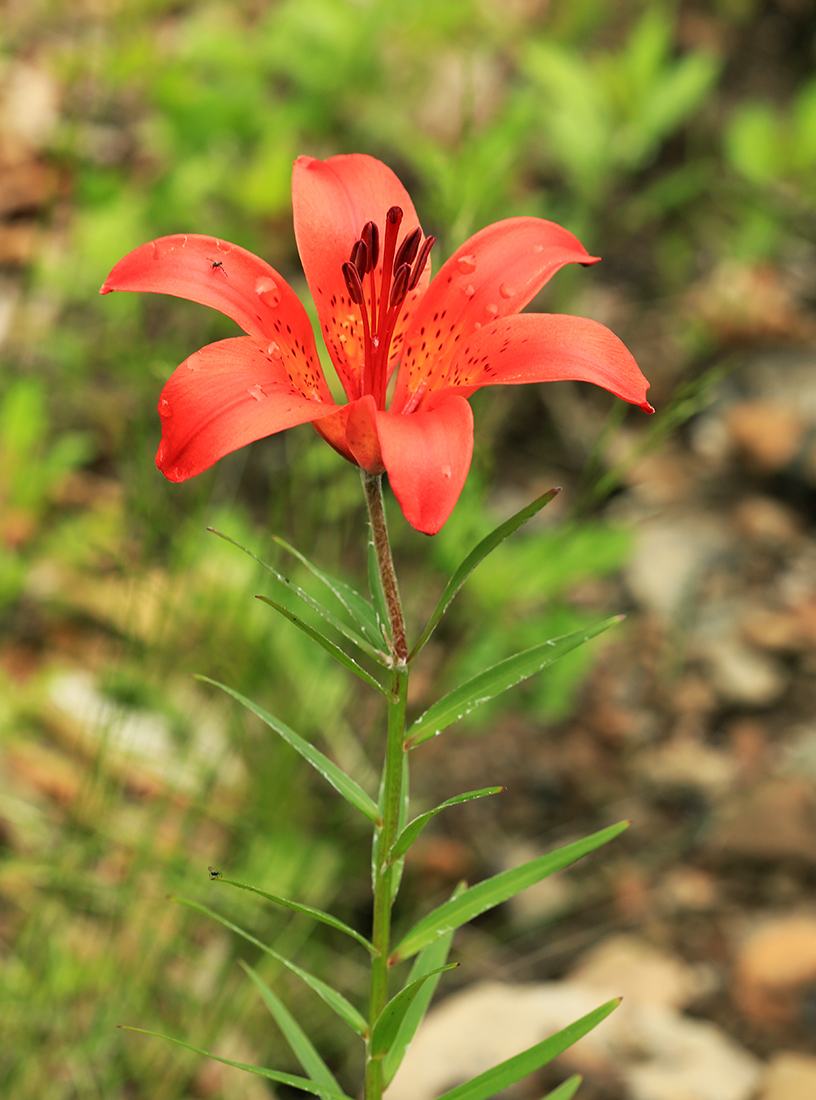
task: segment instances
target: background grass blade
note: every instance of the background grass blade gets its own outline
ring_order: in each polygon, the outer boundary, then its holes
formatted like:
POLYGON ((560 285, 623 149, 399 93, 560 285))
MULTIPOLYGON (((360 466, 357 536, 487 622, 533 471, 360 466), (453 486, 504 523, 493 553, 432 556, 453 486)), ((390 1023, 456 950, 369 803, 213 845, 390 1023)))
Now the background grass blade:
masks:
POLYGON ((499 526, 482 540, 477 545, 466 557, 451 578, 446 587, 420 638, 411 652, 409 660, 417 654, 427 641, 443 616, 448 607, 475 568, 503 541, 517 530, 560 493, 560 488, 553 488, 522 509, 499 526))
POLYGON ((364 596, 346 583, 328 574, 319 568, 288 542, 279 536, 273 536, 273 541, 298 559, 305 567, 331 591, 371 643, 376 646, 382 646, 384 640, 379 625, 374 607, 364 596))
POLYGON ((368 1024, 361 1014, 343 995, 323 981, 300 967, 227 918, 206 906, 183 898, 175 897, 172 900, 214 919, 263 951, 297 976, 325 1001, 350 1028, 363 1037, 368 1034, 368 1024))
POLYGON ((311 626, 288 609, 270 598, 263 595, 257 595, 256 598, 272 607, 300 629, 324 649, 336 660, 347 669, 384 695, 389 698, 389 692, 372 676, 338 645, 315 628, 311 626))
MULTIPOLYGON (((453 937, 453 931, 441 935, 419 953, 413 963, 407 980, 408 984, 424 976, 429 978, 422 986, 406 1012, 393 1043, 384 1058, 383 1069, 384 1087, 388 1087, 401 1063, 431 1002, 449 953, 453 937)), ((453 899, 457 897, 466 889, 465 883, 460 883, 452 895, 453 899)))
POLYGON ((214 685, 234 698, 281 736, 331 784, 346 800, 376 825, 380 820, 379 809, 371 797, 347 774, 314 746, 281 721, 235 690, 206 676, 200 675, 195 679, 214 685))
POLYGON ((500 786, 471 791, 452 797, 433 809, 420 815, 409 823, 398 836, 388 858, 389 862, 393 862, 405 854, 428 822, 441 811, 448 807, 482 797, 503 792, 507 789, 500 786))
POLYGON ((547 1094, 542 1100, 571 1100, 579 1087, 582 1081, 581 1075, 573 1075, 547 1094))
POLYGON ((442 1094, 437 1100, 490 1100, 494 1095, 547 1064, 585 1035, 610 1014, 620 1004, 620 997, 602 1006, 540 1043, 496 1066, 466 1083, 442 1094))
POLYGON ((338 930, 355 940, 373 954, 374 949, 371 943, 362 935, 344 922, 330 914, 312 907, 265 891, 255 886, 226 877, 219 872, 216 880, 256 894, 274 903, 303 914, 338 930))
POLYGON ((298 1076, 257 1066, 241 1063, 218 1055, 166 1034, 127 1025, 119 1025, 120 1029, 161 1038, 206 1057, 265 1078, 320 1097, 324 1100, 351 1100, 341 1091, 337 1091, 298 1076))
POLYGON ((406 748, 413 748, 436 735, 453 723, 463 718, 488 701, 552 664, 560 658, 622 620, 623 616, 618 615, 594 625, 542 643, 507 658, 473 677, 449 693, 423 713, 408 730, 406 736, 406 748))
POLYGON ((389 1050, 410 1007, 426 982, 435 975, 458 966, 457 962, 440 967, 408 983, 386 1004, 376 1022, 372 1031, 370 1047, 373 1055, 381 1055, 389 1050))
POLYGON ((339 1084, 306 1034, 282 1002, 255 970, 242 960, 238 961, 253 982, 281 1031, 309 1077, 315 1084, 324 1086, 342 1095, 342 1090, 339 1084))
POLYGON ((629 826, 629 821, 624 821, 516 867, 495 875, 466 890, 460 895, 444 903, 419 921, 402 939, 393 953, 392 960, 398 962, 410 957, 440 935, 455 929, 557 871, 564 868, 618 836, 629 826))

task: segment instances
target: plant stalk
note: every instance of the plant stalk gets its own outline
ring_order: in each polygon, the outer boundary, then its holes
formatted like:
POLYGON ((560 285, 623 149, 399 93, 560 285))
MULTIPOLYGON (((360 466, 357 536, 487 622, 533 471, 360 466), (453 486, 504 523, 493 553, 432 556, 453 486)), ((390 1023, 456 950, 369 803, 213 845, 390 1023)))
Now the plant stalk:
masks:
MULTIPOLYGON (((387 738, 380 792, 381 824, 375 828, 372 852, 373 915, 372 942, 376 952, 372 960, 369 1012, 369 1028, 373 1028, 388 1000, 388 963, 390 951, 391 916, 395 892, 395 866, 388 863, 388 855, 397 837, 407 781, 404 746, 406 705, 409 674, 405 627, 383 509, 381 477, 364 473, 363 478, 379 574, 389 617, 394 665, 391 684, 392 698, 388 704, 387 738)), ((373 1056, 369 1046, 366 1059, 365 1100, 383 1100, 383 1056, 373 1056)))

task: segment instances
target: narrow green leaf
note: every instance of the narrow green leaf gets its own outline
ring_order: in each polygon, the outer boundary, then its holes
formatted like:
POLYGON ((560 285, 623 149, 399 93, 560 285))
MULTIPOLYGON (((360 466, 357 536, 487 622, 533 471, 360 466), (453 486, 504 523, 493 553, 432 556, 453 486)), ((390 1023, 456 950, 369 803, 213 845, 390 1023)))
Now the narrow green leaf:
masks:
POLYGON ((346 1094, 308 1080, 299 1076, 242 1063, 225 1058, 176 1038, 162 1033, 127 1025, 118 1025, 120 1029, 161 1038, 199 1054, 233 1067, 241 1069, 267 1079, 281 1083, 327 1100, 349 1100, 346 1094))
POLYGON ((385 1054, 390 1048, 411 1005, 421 990, 423 985, 433 976, 457 967, 459 963, 452 963, 440 967, 406 984, 400 992, 390 999, 381 1012, 372 1030, 370 1046, 371 1055, 377 1056, 385 1054))
POLYGON ((623 616, 615 616, 600 623, 545 642, 518 653, 501 661, 463 683, 434 704, 413 723, 406 735, 406 748, 413 748, 435 736, 450 725, 466 716, 491 699, 547 667, 565 655, 622 620, 623 616))
MULTIPOLYGON (((583 1017, 542 1042, 517 1055, 510 1058, 468 1082, 444 1093, 437 1100, 488 1100, 496 1094, 547 1064, 585 1035, 610 1014, 620 1004, 620 998, 616 998, 583 1017)), ((562 1095, 568 1096, 573 1094, 568 1092, 562 1095)))
MULTIPOLYGON (((407 984, 423 977, 428 978, 407 1010, 395 1039, 385 1056, 383 1064, 383 1074, 384 1088, 388 1087, 401 1063, 431 1002, 449 953, 453 938, 453 931, 441 935, 417 954, 408 976, 407 984)), ((466 889, 465 883, 460 883, 452 895, 453 899, 457 897, 466 889)))
POLYGON ((420 920, 402 939, 393 953, 391 962, 398 962, 410 957, 438 936, 457 928, 484 912, 506 901, 528 887, 542 880, 551 874, 568 866, 616 837, 629 826, 629 821, 624 821, 534 859, 522 865, 497 874, 464 891, 461 895, 446 902, 420 920))
POLYGON ((543 1100, 571 1100, 582 1082, 582 1075, 573 1075, 558 1086, 544 1097, 543 1100))
POLYGON ((321 752, 284 723, 235 690, 204 675, 196 675, 196 679, 216 686, 242 704, 282 737, 330 783, 344 798, 374 823, 378 824, 380 820, 379 810, 375 802, 353 779, 321 752))
POLYGON ((384 665, 388 664, 389 659, 382 650, 373 645, 360 633, 344 622, 329 609, 251 551, 230 537, 213 528, 207 528, 211 532, 240 549, 258 563, 282 585, 350 641, 375 660, 384 665))
POLYGON ((447 800, 435 808, 420 815, 409 823, 398 836, 389 854, 388 863, 393 862, 405 854, 428 822, 441 811, 448 807, 482 797, 503 792, 507 789, 500 786, 481 789, 461 794, 447 800))
POLYGON ((272 902, 308 916, 340 931, 351 937, 367 949, 370 953, 374 955, 374 947, 364 936, 339 919, 328 913, 304 904, 295 902, 280 896, 265 891, 255 886, 225 877, 222 873, 218 872, 214 876, 212 871, 210 877, 215 877, 221 882, 255 893, 272 902))
POLYGON ((257 972, 242 960, 238 961, 253 982, 281 1031, 310 1079, 317 1085, 322 1086, 342 1095, 342 1089, 324 1061, 306 1034, 282 1002, 257 972))
POLYGON ((369 685, 387 697, 391 697, 389 691, 384 687, 349 655, 340 647, 321 632, 308 624, 284 606, 263 595, 256 595, 258 600, 271 606, 316 642, 344 667, 356 675, 369 685))
POLYGON ((411 652, 409 660, 413 658, 423 647, 440 621, 450 604, 475 568, 503 541, 517 530, 536 514, 560 492, 560 488, 553 488, 526 506, 492 531, 468 554, 451 578, 446 587, 420 638, 411 652))
POLYGON ((197 911, 217 921, 259 948, 303 981, 359 1035, 366 1037, 368 1033, 368 1024, 356 1008, 340 993, 325 982, 306 971, 280 954, 247 931, 238 926, 222 915, 202 904, 178 897, 171 898, 180 904, 197 911))
POLYGON ((300 552, 279 536, 273 536, 273 541, 302 562, 332 593, 345 609, 371 643, 378 647, 382 646, 384 640, 379 626, 374 608, 365 597, 345 582, 328 574, 320 569, 300 552))

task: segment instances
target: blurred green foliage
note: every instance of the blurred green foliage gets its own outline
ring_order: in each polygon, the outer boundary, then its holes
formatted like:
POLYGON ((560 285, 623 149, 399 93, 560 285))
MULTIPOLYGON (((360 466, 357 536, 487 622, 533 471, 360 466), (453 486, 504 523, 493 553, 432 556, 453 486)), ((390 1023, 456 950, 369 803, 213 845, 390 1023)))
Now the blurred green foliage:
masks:
MULTIPOLYGON (((265 257, 304 292, 291 225, 289 174, 296 155, 365 151, 388 161, 409 187, 427 231, 436 234, 435 262, 490 220, 526 212, 558 220, 577 233, 641 307, 671 309, 671 297, 727 257, 777 263, 813 237, 816 87, 791 32, 790 54, 757 63, 751 51, 768 16, 754 0, 722 0, 699 8, 671 1, 535 0, 186 0, 33 0, 0 13, 0 96, 17 61, 44 71, 56 90, 58 122, 32 159, 48 163, 58 182, 37 211, 43 243, 24 272, 2 266, 22 294, 1 347, 0 427, 0 931, 4 948, 0 1093, 24 1100, 269 1096, 237 1075, 209 1076, 198 1060, 114 1029, 122 1021, 171 1031, 240 1059, 287 1065, 287 1054, 233 963, 239 949, 226 935, 165 900, 169 892, 209 899, 206 865, 224 860, 233 874, 366 924, 365 861, 339 836, 349 826, 340 806, 312 788, 291 752, 188 678, 193 671, 211 675, 258 699, 334 755, 366 786, 379 755, 379 711, 298 633, 252 597, 266 584, 258 566, 204 529, 210 523, 266 557, 275 531, 331 570, 356 581, 363 573, 363 508, 355 472, 306 428, 252 446, 187 485, 168 485, 154 469, 159 388, 177 363, 197 347, 235 332, 231 321, 189 303, 148 296, 95 294, 112 264, 129 249, 162 233, 191 230, 234 240, 265 257)), ((543 522, 478 568, 438 638, 450 644, 433 675, 440 691, 468 677, 479 665, 619 609, 582 604, 581 586, 613 576, 626 560, 629 536, 589 508, 572 524, 543 522)), ((479 404, 475 472, 449 524, 432 543, 392 522, 406 590, 421 608, 503 508, 501 478, 532 499, 545 469, 575 482, 585 461, 603 492, 583 487, 592 507, 619 483, 612 460, 583 446, 575 424, 563 424, 558 456, 545 443, 543 403, 522 445, 512 436, 521 406, 499 392, 479 404)), ((219 898, 245 926, 356 992, 362 974, 331 937, 313 936, 308 924, 243 900, 219 898)), ((515 698, 531 721, 547 723, 567 714, 598 644, 577 652, 515 698)), ((273 979, 346 1081, 355 1081, 331 1022, 303 990, 277 972, 273 979)), ((565 271, 548 291, 544 308, 571 309, 577 280, 565 271)), ((712 334, 694 338, 710 355, 712 334)))

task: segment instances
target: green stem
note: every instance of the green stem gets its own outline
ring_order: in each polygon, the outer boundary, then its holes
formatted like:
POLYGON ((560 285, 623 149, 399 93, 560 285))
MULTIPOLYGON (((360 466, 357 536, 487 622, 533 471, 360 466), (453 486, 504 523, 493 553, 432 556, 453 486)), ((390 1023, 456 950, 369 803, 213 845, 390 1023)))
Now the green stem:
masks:
MULTIPOLYGON (((363 478, 380 578, 389 616, 394 664, 392 675, 392 698, 388 705, 387 741, 380 793, 381 825, 375 829, 372 854, 373 904, 372 942, 376 952, 372 961, 369 1013, 369 1024, 372 1029, 388 1000, 388 963, 390 952, 391 914, 395 891, 396 866, 388 864, 388 854, 398 835, 406 779, 404 742, 406 705, 409 676, 405 628, 383 510, 381 477, 364 473, 363 478)), ((369 1051, 366 1061, 365 1100, 381 1100, 383 1092, 383 1057, 373 1057, 369 1051)))

